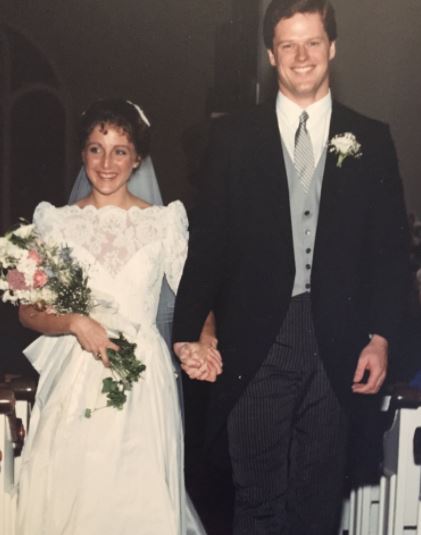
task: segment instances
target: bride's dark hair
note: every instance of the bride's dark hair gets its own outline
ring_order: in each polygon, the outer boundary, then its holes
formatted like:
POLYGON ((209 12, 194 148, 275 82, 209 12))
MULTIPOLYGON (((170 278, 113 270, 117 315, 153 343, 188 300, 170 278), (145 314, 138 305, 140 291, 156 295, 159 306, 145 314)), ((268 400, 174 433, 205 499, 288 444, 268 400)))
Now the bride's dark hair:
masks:
POLYGON ((94 128, 99 125, 102 131, 106 131, 108 125, 115 126, 123 130, 134 145, 139 156, 143 159, 149 154, 150 140, 150 127, 146 122, 139 110, 134 104, 123 99, 104 99, 93 102, 82 115, 80 120, 79 137, 80 148, 83 150, 86 144, 88 138, 94 128))

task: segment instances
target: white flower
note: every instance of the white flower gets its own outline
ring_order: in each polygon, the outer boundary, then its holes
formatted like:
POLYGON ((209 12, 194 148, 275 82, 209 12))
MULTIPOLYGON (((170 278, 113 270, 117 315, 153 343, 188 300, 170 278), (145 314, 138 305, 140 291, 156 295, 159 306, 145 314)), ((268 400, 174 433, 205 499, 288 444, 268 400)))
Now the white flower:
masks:
POLYGON ((33 284, 33 280, 35 272, 37 269, 37 265, 35 261, 29 258, 26 254, 24 257, 20 259, 16 266, 16 269, 21 272, 24 276, 26 285, 30 288, 33 284))
POLYGON ((31 224, 26 224, 28 225, 22 225, 11 233, 23 239, 25 239, 29 237, 33 231, 35 225, 31 224))
POLYGON ((25 304, 34 304, 37 302, 38 298, 38 293, 35 292, 31 289, 26 289, 28 290, 23 290, 15 291, 15 293, 19 298, 20 301, 25 304))
POLYGON ((39 298, 39 299, 49 305, 53 306, 55 302, 56 298, 56 294, 50 289, 46 287, 44 287, 33 293, 39 298))
POLYGON ((14 266, 18 260, 22 257, 27 254, 26 250, 19 247, 10 242, 6 237, 5 239, 0 242, 0 261, 4 267, 14 266))
POLYGON ((345 133, 336 135, 330 140, 328 147, 329 151, 335 153, 338 157, 337 162, 337 166, 341 167, 344 160, 349 156, 356 158, 360 158, 362 155, 361 148, 361 144, 357 140, 354 134, 350 132, 345 133))
POLYGON ((9 302, 13 304, 18 302, 19 299, 17 295, 16 294, 12 294, 9 290, 7 290, 3 293, 2 297, 2 301, 5 302, 9 302))
POLYGON ((2 279, 0 279, 0 291, 4 291, 8 289, 9 286, 6 280, 2 279))

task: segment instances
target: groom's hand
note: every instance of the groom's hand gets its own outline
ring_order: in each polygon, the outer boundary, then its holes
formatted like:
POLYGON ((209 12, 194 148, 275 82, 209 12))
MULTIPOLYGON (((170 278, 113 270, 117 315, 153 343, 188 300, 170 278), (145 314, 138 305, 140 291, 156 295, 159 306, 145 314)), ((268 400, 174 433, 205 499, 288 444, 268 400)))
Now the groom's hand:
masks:
POLYGON ((197 342, 181 342, 175 343, 173 349, 181 363, 181 367, 190 378, 193 379, 215 382, 218 375, 222 373, 222 358, 215 346, 217 344, 210 344, 201 340, 197 342))
POLYGON ((388 361, 388 343, 386 339, 379 335, 373 335, 372 338, 362 351, 359 358, 353 380, 352 391, 359 394, 376 394, 380 389, 386 377, 388 361), (366 374, 368 374, 367 382, 361 382, 366 374))

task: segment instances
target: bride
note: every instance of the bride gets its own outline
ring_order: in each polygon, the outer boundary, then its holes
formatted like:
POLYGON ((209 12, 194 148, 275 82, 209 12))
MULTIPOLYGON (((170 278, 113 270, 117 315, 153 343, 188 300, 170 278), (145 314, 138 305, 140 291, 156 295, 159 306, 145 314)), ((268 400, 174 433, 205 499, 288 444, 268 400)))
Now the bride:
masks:
MULTIPOLYGON (((93 293, 113 302, 112 324, 137 344, 136 355, 147 367, 134 386, 122 411, 108 408, 94 412, 90 419, 84 417, 85 408, 105 405, 101 388, 108 366, 107 348, 118 349, 107 331, 107 321, 77 314, 52 314, 27 306, 20 306, 20 319, 24 325, 43 334, 24 352, 41 376, 24 449, 19 483, 17 535, 200 535, 204 530, 185 492, 183 468, 183 437, 176 378, 167 346, 155 325, 162 282, 165 277, 173 291, 177 290, 187 251, 187 217, 182 203, 177 200, 166 207, 153 205, 134 195, 128 187, 129 181, 148 154, 150 126, 142 110, 132 103, 121 100, 103 100, 93 104, 82 116, 80 133, 83 164, 91 186, 89 193, 75 204, 58 208, 42 201, 34 212, 34 225, 43 239, 70 246, 73 255, 86 270, 93 293)), ((222 370, 211 316, 204 325, 201 341, 197 344, 186 345, 182 365, 191 378, 213 381, 222 370)))

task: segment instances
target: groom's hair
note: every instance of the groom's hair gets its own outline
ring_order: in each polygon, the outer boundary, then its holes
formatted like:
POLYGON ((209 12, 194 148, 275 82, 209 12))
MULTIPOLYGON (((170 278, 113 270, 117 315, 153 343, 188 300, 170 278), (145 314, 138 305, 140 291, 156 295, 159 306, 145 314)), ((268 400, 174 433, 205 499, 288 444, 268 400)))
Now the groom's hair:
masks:
POLYGON ((323 21, 324 27, 330 41, 335 41, 337 37, 337 29, 334 9, 328 0, 272 0, 266 11, 263 22, 263 37, 266 48, 272 50, 273 46, 273 40, 275 28, 281 19, 289 18, 298 13, 320 13, 323 21))

